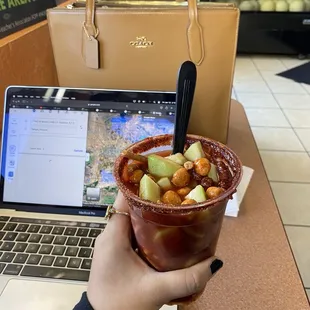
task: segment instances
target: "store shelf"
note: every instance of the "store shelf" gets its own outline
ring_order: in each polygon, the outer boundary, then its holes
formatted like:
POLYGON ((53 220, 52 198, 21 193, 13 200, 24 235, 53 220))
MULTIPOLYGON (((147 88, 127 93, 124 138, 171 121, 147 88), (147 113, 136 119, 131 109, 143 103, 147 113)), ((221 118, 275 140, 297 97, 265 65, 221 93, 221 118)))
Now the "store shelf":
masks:
POLYGON ((289 54, 301 54, 305 55, 310 54, 310 13, 302 12, 253 12, 241 11, 239 31, 238 48, 239 53, 289 54))

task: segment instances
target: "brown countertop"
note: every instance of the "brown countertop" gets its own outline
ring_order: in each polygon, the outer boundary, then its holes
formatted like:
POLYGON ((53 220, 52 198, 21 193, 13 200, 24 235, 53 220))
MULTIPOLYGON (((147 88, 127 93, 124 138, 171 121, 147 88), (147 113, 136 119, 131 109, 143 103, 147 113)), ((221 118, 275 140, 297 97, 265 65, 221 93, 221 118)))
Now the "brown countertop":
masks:
POLYGON ((203 296, 193 304, 179 308, 183 310, 303 310, 309 309, 309 304, 278 212, 255 142, 242 106, 234 100, 232 104, 229 137, 229 145, 240 157, 244 165, 251 167, 255 171, 252 180, 245 197, 238 218, 225 218, 216 254, 224 261, 224 267, 208 284, 203 296))

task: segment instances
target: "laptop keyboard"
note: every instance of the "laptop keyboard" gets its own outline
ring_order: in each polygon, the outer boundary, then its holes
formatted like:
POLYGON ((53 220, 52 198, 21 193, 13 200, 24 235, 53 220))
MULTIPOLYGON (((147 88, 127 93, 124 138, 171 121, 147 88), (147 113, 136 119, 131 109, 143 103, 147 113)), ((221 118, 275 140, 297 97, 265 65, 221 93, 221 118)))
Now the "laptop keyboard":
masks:
POLYGON ((0 274, 7 275, 50 278, 81 281, 88 281, 95 240, 105 227, 105 224, 100 223, 74 222, 35 219, 0 216, 0 274))

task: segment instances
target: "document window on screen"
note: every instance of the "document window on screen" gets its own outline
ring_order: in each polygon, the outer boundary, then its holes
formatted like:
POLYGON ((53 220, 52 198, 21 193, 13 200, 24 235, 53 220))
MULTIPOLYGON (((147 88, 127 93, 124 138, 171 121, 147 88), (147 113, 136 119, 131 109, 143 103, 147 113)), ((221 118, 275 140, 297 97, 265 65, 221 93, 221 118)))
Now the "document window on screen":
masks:
POLYGON ((27 109, 11 108, 9 112, 9 118, 7 142, 6 156, 4 201, 10 201, 28 203, 82 206, 86 153, 88 111, 79 111, 27 109))

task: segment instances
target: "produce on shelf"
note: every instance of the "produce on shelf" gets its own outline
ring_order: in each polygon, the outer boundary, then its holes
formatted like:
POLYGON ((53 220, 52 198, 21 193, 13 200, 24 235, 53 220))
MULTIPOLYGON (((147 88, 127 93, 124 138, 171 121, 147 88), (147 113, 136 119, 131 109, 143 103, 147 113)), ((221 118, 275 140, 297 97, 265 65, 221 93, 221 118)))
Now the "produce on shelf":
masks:
POLYGON ((294 0, 294 1, 290 3, 289 7, 289 11, 292 12, 303 12, 305 9, 305 4, 303 0, 294 0))
POLYGON ((263 11, 274 11, 276 6, 275 7, 275 2, 271 0, 268 0, 264 1, 261 3, 260 10, 263 11))
POLYGON ((239 6, 239 9, 242 11, 254 11, 259 10, 259 3, 257 1, 253 1, 247 0, 246 1, 242 1, 239 6))
POLYGON ((289 4, 286 2, 288 1, 282 0, 278 1, 276 3, 276 11, 279 12, 285 12, 289 10, 289 4))
MULTIPOLYGON (((228 3, 232 3, 236 5, 237 8, 241 2, 240 0, 226 0, 228 1, 224 1, 228 3)), ((218 2, 225 2, 220 0, 222 1, 216 1, 218 2)))
POLYGON ((235 0, 229 0, 226 2, 232 3, 239 4, 239 9, 242 11, 254 11, 271 12, 275 11, 276 12, 288 12, 286 11, 295 12, 310 12, 310 0, 245 0, 241 1, 235 0))
POLYGON ((255 11, 259 11, 260 9, 260 3, 258 1, 254 0, 252 0, 252 4, 254 8, 255 11))

